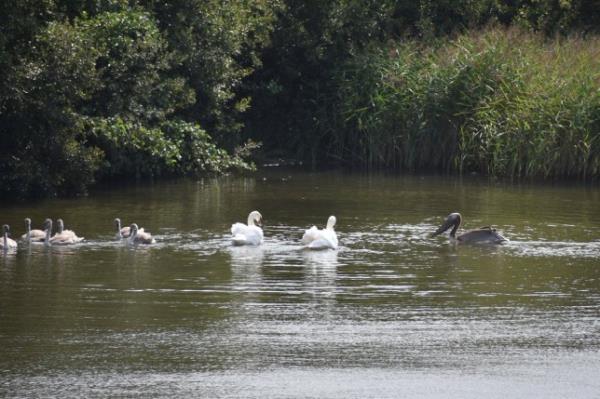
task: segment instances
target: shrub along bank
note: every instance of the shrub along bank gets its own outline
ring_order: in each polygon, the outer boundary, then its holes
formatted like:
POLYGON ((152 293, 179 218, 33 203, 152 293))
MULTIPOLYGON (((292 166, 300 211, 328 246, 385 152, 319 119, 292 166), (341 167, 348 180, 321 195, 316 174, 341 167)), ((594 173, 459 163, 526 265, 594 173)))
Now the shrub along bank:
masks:
POLYGON ((324 101, 323 113, 320 117, 321 140, 318 145, 326 146, 328 156, 348 164, 415 171, 422 170, 477 172, 500 176, 571 177, 600 177, 600 40, 596 37, 584 40, 577 37, 548 40, 538 35, 518 30, 491 29, 481 32, 467 32, 452 40, 444 39, 426 47, 417 41, 408 41, 367 49, 335 70, 335 91, 324 101))

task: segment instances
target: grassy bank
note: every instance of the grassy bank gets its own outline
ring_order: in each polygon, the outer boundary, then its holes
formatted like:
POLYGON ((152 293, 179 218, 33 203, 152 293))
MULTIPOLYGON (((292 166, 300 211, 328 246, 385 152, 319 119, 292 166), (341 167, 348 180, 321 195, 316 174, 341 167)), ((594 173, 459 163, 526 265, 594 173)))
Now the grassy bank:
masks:
POLYGON ((422 42, 411 41, 380 46, 363 52, 336 69, 334 88, 319 118, 321 137, 320 145, 326 145, 329 158, 364 167, 394 168, 400 170, 430 170, 476 172, 500 176, 529 177, 566 177, 595 178, 600 177, 600 41, 599 37, 548 39, 518 30, 491 29, 481 32, 470 32, 451 39, 443 39, 432 45, 424 46, 422 42))

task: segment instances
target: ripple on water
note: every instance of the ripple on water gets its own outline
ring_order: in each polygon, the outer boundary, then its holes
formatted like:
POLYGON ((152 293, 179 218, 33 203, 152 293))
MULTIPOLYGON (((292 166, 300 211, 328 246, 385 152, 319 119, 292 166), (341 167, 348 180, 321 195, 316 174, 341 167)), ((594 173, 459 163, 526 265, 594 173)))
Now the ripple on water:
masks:
POLYGON ((600 258, 600 242, 596 241, 588 242, 578 242, 534 241, 511 241, 505 245, 510 254, 523 257, 560 257, 583 258, 600 258))

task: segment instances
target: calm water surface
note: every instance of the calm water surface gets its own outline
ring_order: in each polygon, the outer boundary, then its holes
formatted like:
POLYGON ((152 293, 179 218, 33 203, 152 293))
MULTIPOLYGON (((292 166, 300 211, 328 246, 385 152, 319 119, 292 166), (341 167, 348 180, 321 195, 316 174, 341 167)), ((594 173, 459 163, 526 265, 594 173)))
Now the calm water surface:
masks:
POLYGON ((88 198, 3 207, 0 223, 11 223, 14 238, 24 233, 23 217, 31 217, 37 229, 46 217, 61 218, 86 241, 71 247, 21 246, 16 253, 0 256, 0 397, 73 397, 338 398, 457 397, 484 398, 596 398, 600 396, 600 196, 599 188, 497 184, 477 180, 435 177, 396 177, 275 171, 262 171, 252 177, 176 181, 152 185, 100 190, 88 198), (428 237, 450 211, 461 211, 467 228, 493 224, 512 241, 499 247, 450 245, 446 237, 428 237), (244 221, 253 208, 264 215, 265 244, 256 248, 230 247, 228 230, 234 221, 244 221), (298 244, 304 229, 314 224, 322 228, 331 213, 338 217, 339 251, 307 252, 298 244), (129 247, 115 241, 112 220, 118 216, 127 224, 134 221, 154 234, 158 243, 149 247, 129 247))

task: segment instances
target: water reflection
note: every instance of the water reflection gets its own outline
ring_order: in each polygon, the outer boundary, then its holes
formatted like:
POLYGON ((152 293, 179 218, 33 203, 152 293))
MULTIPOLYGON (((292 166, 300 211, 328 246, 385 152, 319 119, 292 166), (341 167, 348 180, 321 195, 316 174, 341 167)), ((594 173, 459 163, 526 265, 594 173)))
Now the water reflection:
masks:
POLYGON ((338 250, 327 249, 325 250, 316 250, 302 249, 301 252, 305 265, 308 266, 322 267, 324 269, 331 269, 337 267, 338 263, 338 250))
POLYGON ((231 264, 232 268, 247 268, 245 267, 257 268, 261 266, 265 255, 265 248, 262 246, 231 246, 226 248, 231 257, 231 264))

